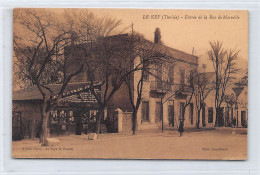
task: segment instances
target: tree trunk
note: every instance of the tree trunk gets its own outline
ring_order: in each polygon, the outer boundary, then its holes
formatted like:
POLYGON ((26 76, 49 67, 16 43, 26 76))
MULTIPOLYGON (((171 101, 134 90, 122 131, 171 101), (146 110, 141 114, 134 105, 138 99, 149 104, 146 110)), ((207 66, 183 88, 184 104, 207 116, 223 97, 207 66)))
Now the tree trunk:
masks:
POLYGON ((198 110, 197 116, 198 114, 197 125, 197 129, 201 128, 200 127, 200 110, 198 110))
POLYGON ((47 113, 44 109, 41 114, 42 116, 42 120, 41 131, 40 142, 44 144, 45 144, 44 142, 46 138, 50 137, 50 128, 48 126, 49 117, 50 111, 47 111, 47 113))
POLYGON ((163 123, 164 122, 163 119, 163 106, 162 99, 161 97, 161 102, 160 111, 161 115, 160 113, 161 117, 162 125, 162 132, 164 132, 164 128, 163 123))
POLYGON ((137 111, 138 110, 134 109, 132 115, 132 135, 135 135, 136 129, 136 123, 137 115, 137 111))
POLYGON ((216 114, 215 127, 218 127, 223 125, 223 123, 222 119, 223 119, 221 115, 221 109, 222 108, 218 107, 216 109, 216 114))
POLYGON ((104 111, 104 107, 103 106, 100 110, 98 116, 97 114, 96 123, 96 134, 99 134, 100 132, 101 119, 102 119, 104 111))

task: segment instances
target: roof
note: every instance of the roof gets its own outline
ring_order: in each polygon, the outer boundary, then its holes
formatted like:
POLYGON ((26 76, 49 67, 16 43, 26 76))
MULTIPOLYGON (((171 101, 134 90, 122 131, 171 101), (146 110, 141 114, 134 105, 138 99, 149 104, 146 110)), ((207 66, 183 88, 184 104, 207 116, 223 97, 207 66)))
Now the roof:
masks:
MULTIPOLYGON (((162 44, 155 43, 151 41, 144 38, 144 40, 150 44, 154 45, 155 46, 155 50, 163 54, 168 54, 168 56, 171 56, 175 58, 187 60, 186 59, 192 59, 193 62, 195 58, 196 60, 198 57, 187 53, 170 47, 166 46, 162 44)), ((129 35, 127 34, 118 34, 120 35, 116 35, 105 37, 105 38, 111 41, 120 40, 122 40, 124 38, 129 38, 129 35)), ((192 60, 188 60, 190 61, 192 60)))
MULTIPOLYGON (((13 95, 12 99, 15 101, 30 100, 42 100, 42 96, 40 92, 36 86, 32 86, 30 87, 25 89, 21 89, 19 90, 13 91, 13 95)), ((76 90, 80 88, 89 86, 91 84, 88 82, 81 82, 77 83, 69 83, 66 88, 65 87, 64 93, 74 91, 72 90, 76 90)), ((54 95, 55 95, 60 91, 62 84, 53 84, 47 86, 52 90, 54 95)), ((99 83, 94 83, 100 85, 101 85, 100 81, 99 83)), ((46 93, 50 93, 47 91, 46 89, 46 93)))
POLYGON ((193 64, 198 65, 198 57, 194 55, 189 54, 185 52, 181 51, 177 49, 172 48, 164 45, 152 42, 153 41, 145 40, 151 44, 155 45, 154 46, 155 51, 161 54, 168 56, 177 60, 178 61, 189 63, 193 64))
POLYGON ((233 87, 232 89, 237 97, 239 96, 244 89, 244 87, 233 87))
MULTIPOLYGON (((198 65, 198 57, 194 55, 181 51, 180 50, 169 47, 162 44, 155 43, 142 37, 142 38, 140 39, 146 43, 142 46, 144 47, 153 48, 153 52, 154 51, 161 54, 162 55, 167 56, 181 62, 185 62, 191 64, 198 65)), ((131 42, 131 36, 127 34, 120 34, 118 35, 108 36, 100 39, 99 41, 103 41, 102 40, 111 42, 112 43, 119 43, 119 45, 123 47, 127 47, 128 44, 124 44, 125 42, 127 43, 131 42)), ((91 44, 93 48, 95 44, 99 45, 98 44, 94 42, 95 43, 91 43, 87 42, 89 43, 83 43, 78 45, 79 47, 79 45, 83 47, 89 47, 91 44)), ((78 48, 74 45, 66 47, 67 48, 78 48)), ((137 41, 137 46, 141 46, 140 45, 137 41)))

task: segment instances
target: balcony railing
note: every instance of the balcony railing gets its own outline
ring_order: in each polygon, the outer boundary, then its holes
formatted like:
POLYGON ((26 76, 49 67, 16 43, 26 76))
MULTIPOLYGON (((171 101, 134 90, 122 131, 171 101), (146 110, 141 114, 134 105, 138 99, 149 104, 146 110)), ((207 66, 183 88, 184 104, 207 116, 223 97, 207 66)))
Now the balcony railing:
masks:
POLYGON ((172 86, 169 82, 163 81, 151 81, 150 84, 150 90, 153 91, 166 91, 171 90, 172 86))
POLYGON ((177 91, 182 94, 187 94, 192 93, 193 88, 189 85, 185 84, 180 84, 175 86, 175 91, 177 91))
POLYGON ((169 83, 171 82, 163 81, 151 81, 150 84, 150 89, 151 91, 164 92, 173 91, 185 94, 193 92, 192 91, 192 87, 188 86, 190 85, 174 84, 169 83))

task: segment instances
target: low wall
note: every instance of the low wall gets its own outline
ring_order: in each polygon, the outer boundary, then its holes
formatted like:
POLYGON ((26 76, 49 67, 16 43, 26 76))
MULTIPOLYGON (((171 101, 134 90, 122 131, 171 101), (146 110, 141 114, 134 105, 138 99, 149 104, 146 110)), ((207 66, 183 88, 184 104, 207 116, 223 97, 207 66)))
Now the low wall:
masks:
POLYGON ((132 132, 132 112, 124 112, 120 109, 118 108, 115 112, 115 116, 119 119, 117 120, 118 122, 118 133, 128 133, 132 132))

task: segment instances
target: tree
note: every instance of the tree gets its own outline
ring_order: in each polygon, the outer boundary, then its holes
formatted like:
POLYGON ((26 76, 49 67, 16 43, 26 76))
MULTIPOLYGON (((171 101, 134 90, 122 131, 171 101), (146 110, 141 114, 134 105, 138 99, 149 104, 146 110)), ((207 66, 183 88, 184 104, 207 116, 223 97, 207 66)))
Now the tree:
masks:
MULTIPOLYGON (((186 76, 185 77, 185 72, 182 68, 180 73, 181 75, 180 82, 174 82, 172 75, 173 73, 174 67, 178 66, 178 61, 174 59, 167 59, 163 62, 164 66, 162 67, 161 68, 162 65, 157 66, 155 75, 157 75, 156 78, 156 85, 159 90, 160 98, 160 103, 161 107, 160 114, 160 120, 162 133, 164 130, 163 107, 164 104, 168 101, 174 96, 185 100, 185 103, 183 103, 182 109, 181 113, 179 117, 180 122, 183 122, 186 108, 192 103, 192 100, 195 93, 195 87, 193 83, 193 78, 192 74, 186 74, 186 76)), ((195 71, 193 67, 188 68, 193 71, 195 71)), ((184 122, 183 124, 178 126, 184 126, 184 122)))
POLYGON ((134 60, 131 58, 129 58, 129 49, 130 45, 128 44, 129 36, 119 36, 119 40, 112 37, 106 37, 96 42, 92 45, 98 44, 92 48, 92 58, 94 58, 92 63, 96 66, 92 66, 89 64, 87 64, 87 75, 92 85, 94 80, 98 80, 104 82, 103 89, 103 93, 101 98, 99 98, 93 88, 90 88, 91 92, 96 98, 98 102, 100 110, 98 117, 97 115, 96 133, 100 133, 100 124, 104 109, 105 109, 111 100, 114 95, 120 88, 123 83, 124 83, 125 79, 135 71, 140 69, 140 65, 131 70, 130 67, 134 60), (95 72, 99 71, 99 73, 93 74, 95 70, 95 72))
POLYGON ((71 79, 82 71, 84 64, 82 63, 77 70, 72 71, 68 71, 67 58, 64 54, 64 47, 71 43, 71 34, 67 31, 61 29, 62 24, 56 19, 54 14, 43 9, 39 9, 35 10, 31 9, 19 9, 14 11, 14 45, 15 63, 16 69, 20 75, 21 81, 30 82, 30 85, 36 86, 42 96, 41 117, 41 132, 40 141, 45 145, 45 138, 49 137, 49 132, 48 123, 50 111, 54 109, 62 97, 63 93, 71 79), (59 91, 55 92, 47 85, 57 83, 61 85, 59 91))
MULTIPOLYGON (((184 132, 184 129, 182 129, 184 126, 184 119, 186 108, 190 105, 195 94, 196 89, 195 88, 194 84, 190 84, 190 86, 185 85, 181 85, 181 88, 176 92, 178 96, 182 97, 180 98, 185 98, 185 103, 183 105, 180 118, 180 122, 179 127, 183 127, 179 129, 180 135, 181 136, 182 134, 180 133, 184 132)), ((191 83, 193 80, 192 78, 191 83)))
POLYGON ((118 91, 127 75, 131 73, 124 72, 130 63, 126 59, 129 54, 129 43, 118 43, 117 40, 125 35, 114 35, 122 32, 116 30, 121 24, 121 20, 107 16, 105 17, 98 18, 92 13, 86 10, 74 10, 70 9, 65 11, 64 15, 67 22, 66 30, 73 32, 73 41, 71 46, 66 48, 68 55, 73 59, 72 53, 76 52, 81 55, 78 59, 82 60, 86 65, 83 73, 90 84, 90 91, 95 98, 99 107, 99 111, 96 120, 96 133, 100 133, 100 124, 104 111, 114 94, 118 91), (102 97, 95 90, 95 81, 99 81, 103 83, 102 90, 102 97))
POLYGON ((169 75, 174 66, 176 61, 172 60, 165 60, 158 63, 157 62, 157 66, 155 66, 155 75, 156 83, 155 81, 157 88, 161 89, 159 90, 160 98, 160 120, 162 121, 158 121, 161 125, 161 131, 164 132, 164 125, 163 110, 163 106, 169 99, 175 95, 176 95, 177 90, 175 88, 174 90, 174 85, 172 79, 169 75), (163 63, 167 65, 169 65, 163 68, 163 63), (165 76, 165 74, 168 74, 168 76, 165 76))
POLYGON ((194 85, 196 89, 194 95, 196 103, 197 114, 197 118, 196 125, 197 129, 199 129, 200 121, 200 116, 201 110, 205 104, 205 101, 208 96, 213 89, 212 82, 208 76, 207 76, 205 72, 204 73, 194 72, 194 85))
MULTIPOLYGON (((193 79, 194 77, 190 75, 190 77, 182 77, 183 81, 185 79, 189 79, 189 83, 185 83, 185 80, 183 84, 182 83, 178 84, 174 84, 170 82, 167 81, 164 86, 166 88, 164 92, 164 95, 161 96, 161 109, 163 109, 163 104, 167 102, 169 100, 174 96, 183 99, 185 99, 185 102, 180 105, 182 105, 179 118, 178 132, 180 133, 180 137, 184 131, 184 118, 186 109, 192 102, 193 96, 194 98, 195 92, 196 90, 194 84, 191 82, 195 81, 193 79)), ((161 110, 161 114, 162 120, 163 118, 163 110, 161 110)), ((164 130, 163 125, 163 119, 162 121, 162 133, 164 130)))
POLYGON ((82 53, 84 62, 85 60, 86 68, 85 73, 88 81, 90 82, 90 91, 94 96, 99 106, 99 112, 96 119, 96 133, 100 133, 100 123, 105 109, 116 92, 119 90, 125 79, 135 71, 141 69, 141 63, 133 69, 130 69, 134 60, 134 59, 129 58, 129 50, 130 46, 129 42, 129 36, 125 35, 120 35, 118 36, 111 36, 100 38, 92 42, 84 44, 80 44, 76 46, 81 51, 78 51, 82 53), (94 85, 97 80, 103 82, 102 92, 102 96, 99 96, 95 90, 94 85))
POLYGON ((240 79, 236 82, 235 83, 236 86, 243 87, 248 86, 248 70, 247 68, 245 75, 240 79))
POLYGON ((130 58, 132 65, 128 65, 130 66, 126 72, 129 71, 133 73, 129 74, 125 80, 128 89, 129 99, 132 109, 132 134, 134 135, 136 131, 137 117, 137 112, 141 103, 144 82, 149 76, 153 76, 156 77, 153 72, 154 68, 153 64, 156 62, 157 63, 162 61, 161 55, 162 57, 162 55, 155 51, 155 44, 152 43, 139 34, 134 34, 132 33, 131 37, 131 41, 132 45, 130 49, 130 58))
POLYGON ((237 58, 238 60, 239 51, 234 50, 230 49, 224 49, 222 45, 222 42, 216 41, 218 42, 210 42, 211 49, 208 52, 209 59, 211 60, 214 70, 215 74, 215 82, 214 86, 215 94, 215 101, 216 117, 215 126, 223 126, 223 117, 221 113, 221 105, 224 100, 226 88, 228 87, 234 78, 233 75, 237 73, 238 69, 236 68, 236 64, 237 58))

